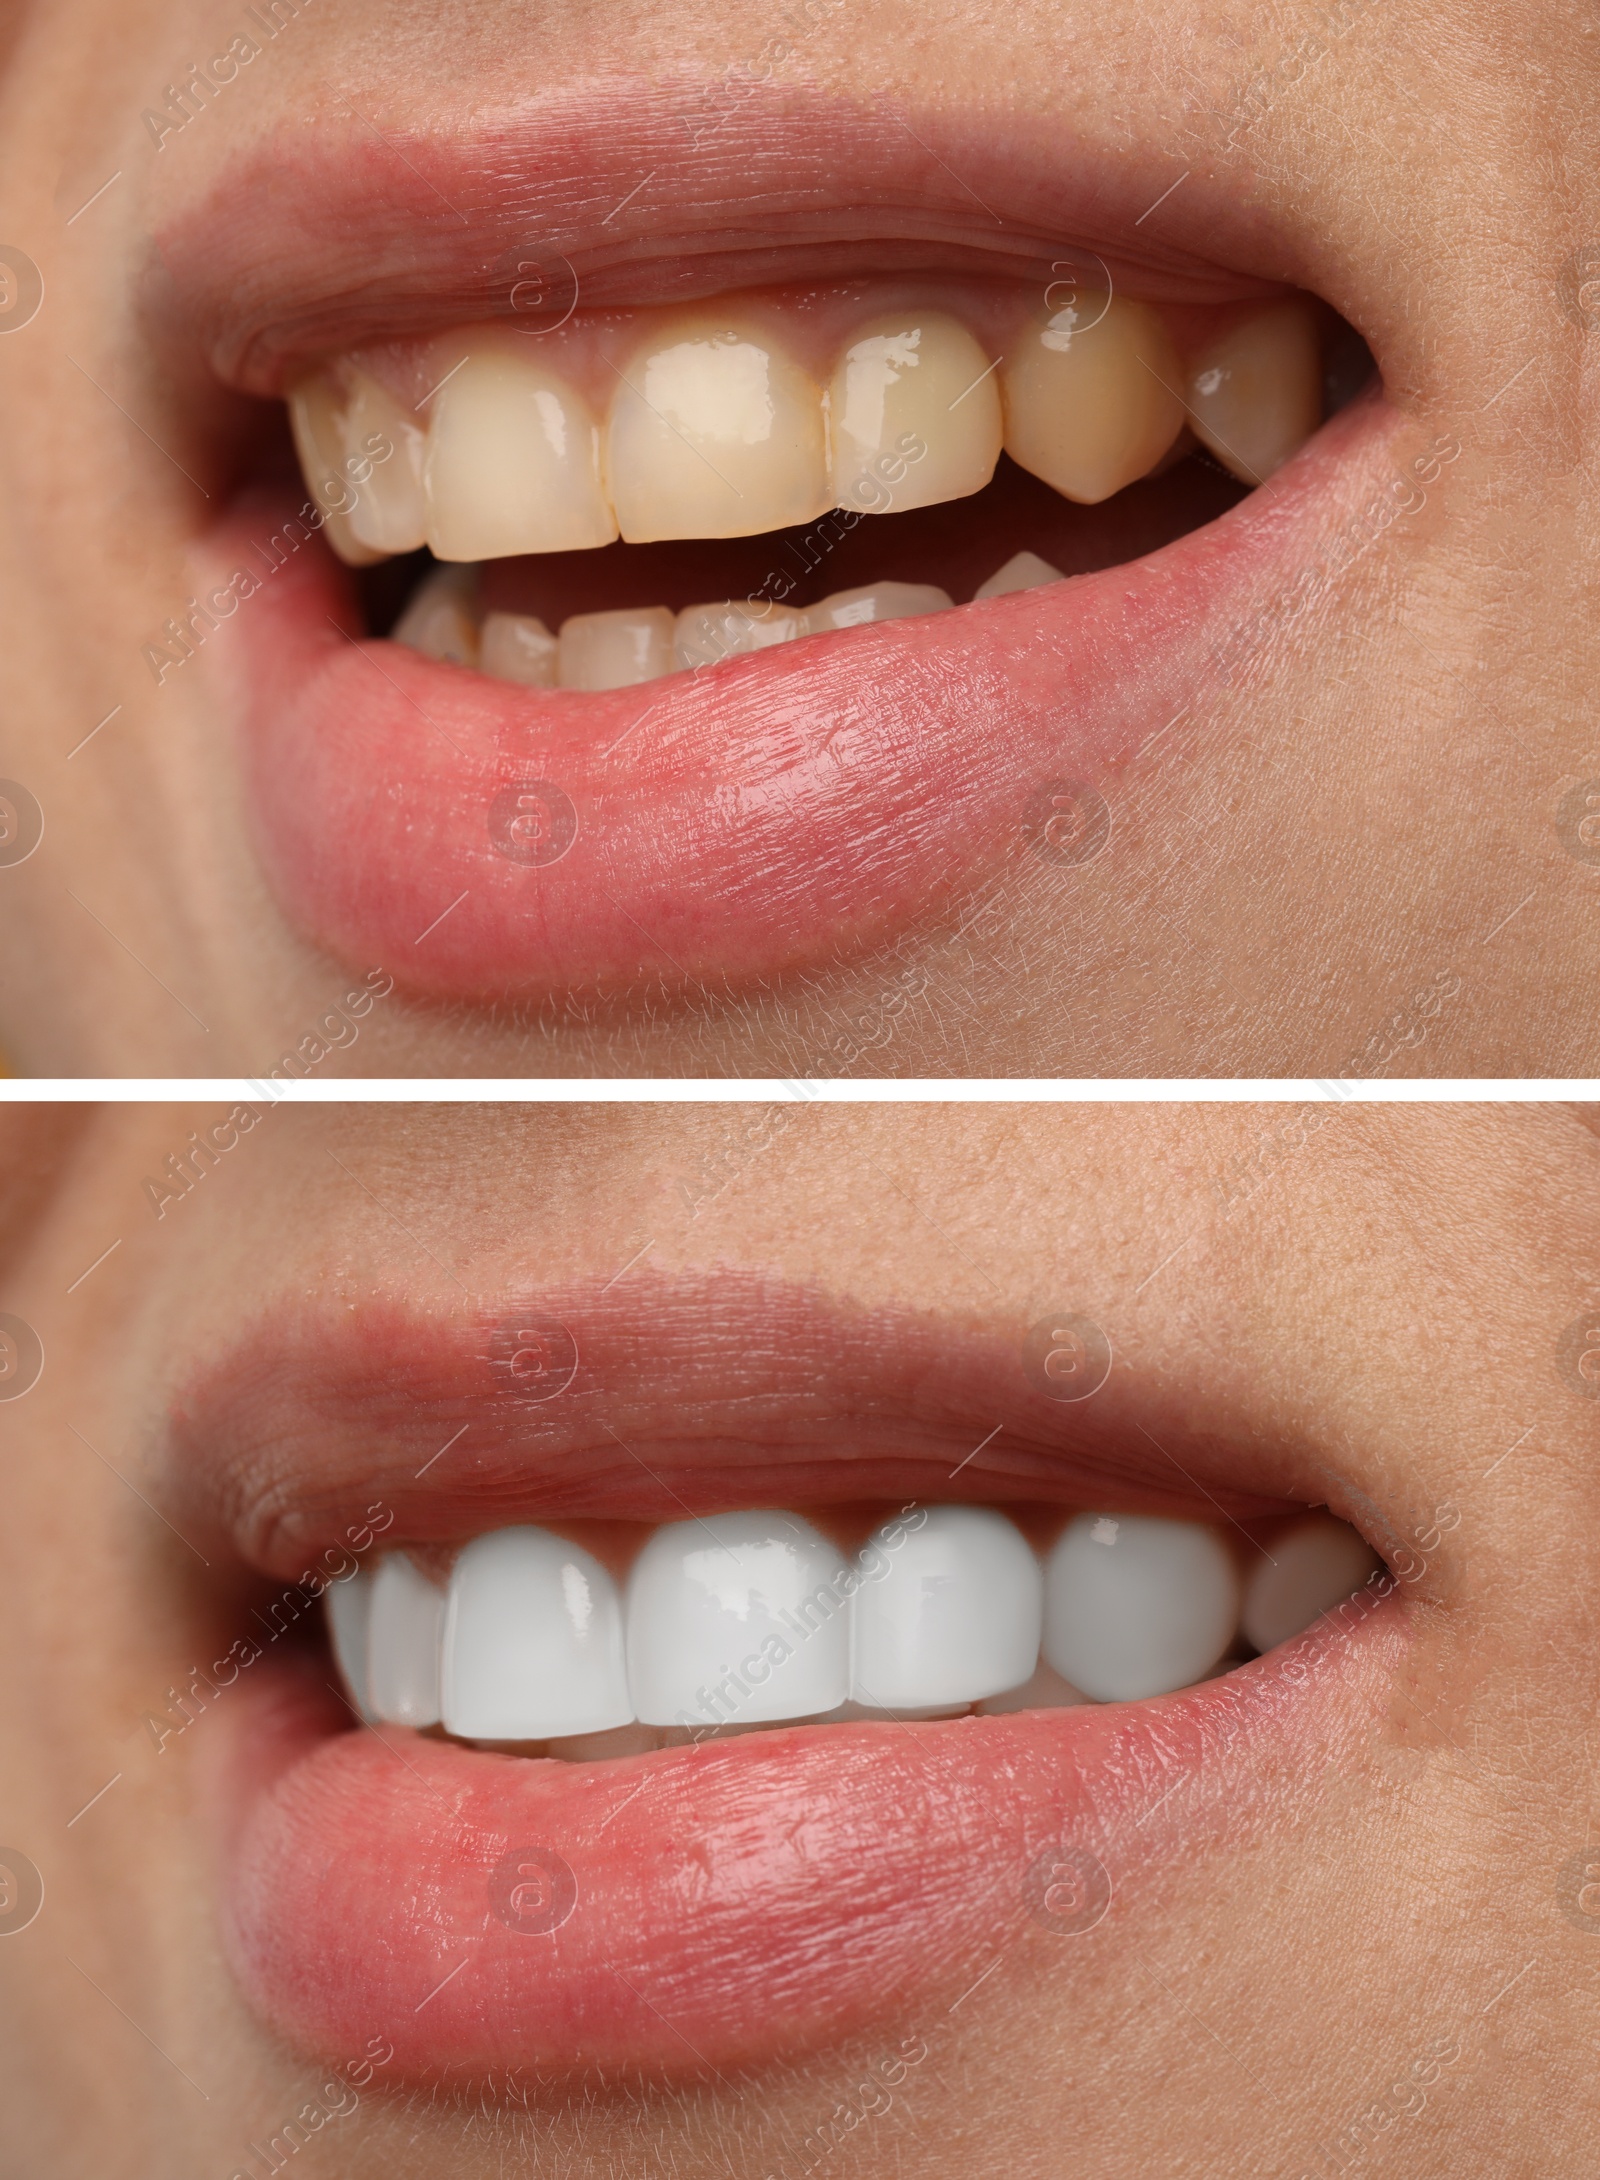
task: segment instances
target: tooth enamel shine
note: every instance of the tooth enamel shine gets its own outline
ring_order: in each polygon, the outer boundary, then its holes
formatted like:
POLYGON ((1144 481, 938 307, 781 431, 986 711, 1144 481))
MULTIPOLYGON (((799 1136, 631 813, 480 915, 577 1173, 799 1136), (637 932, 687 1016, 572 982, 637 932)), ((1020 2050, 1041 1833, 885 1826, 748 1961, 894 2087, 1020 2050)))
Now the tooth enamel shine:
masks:
POLYGON ((1006 449, 1013 459, 1071 500, 1096 504, 1148 472, 1169 448, 1183 424, 1182 368, 1160 314, 1144 303, 1090 296, 1019 335, 1002 368, 1006 449))
POLYGON ((536 1741, 603 1731, 630 1723, 635 1715, 628 1691, 620 1600, 611 1575, 592 1555, 550 1532, 534 1527, 514 1527, 476 1538, 462 1550, 453 1569, 445 1621, 442 1676, 443 1721, 448 1731, 463 1738, 536 1741))

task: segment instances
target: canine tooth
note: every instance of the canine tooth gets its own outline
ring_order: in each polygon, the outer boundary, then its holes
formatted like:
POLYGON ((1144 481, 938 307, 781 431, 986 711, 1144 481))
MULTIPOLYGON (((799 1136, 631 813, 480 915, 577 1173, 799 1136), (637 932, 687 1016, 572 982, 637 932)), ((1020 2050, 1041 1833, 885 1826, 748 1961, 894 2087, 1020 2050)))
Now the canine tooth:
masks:
POLYGON ((752 653, 809 633, 806 614, 754 598, 746 602, 728 601, 685 608, 677 617, 675 644, 676 663, 686 670, 713 664, 726 657, 752 653))
POLYGON ((419 1570, 404 1552, 387 1554, 374 1576, 368 1635, 368 1695, 372 1710, 384 1722, 422 1728, 440 1722, 440 1649, 445 1600, 443 1592, 419 1570))
POLYGON ((479 634, 475 608, 476 570, 438 569, 421 584, 391 632, 391 639, 443 662, 476 667, 479 657, 479 634))
POLYGON ((867 1544, 857 1562, 862 1579, 854 1600, 851 1695, 858 1703, 888 1709, 969 1704, 1025 1682, 1037 1666, 1042 1628, 1042 1577, 1035 1555, 1013 1522, 988 1509, 949 1505, 917 1510, 925 1517, 913 1528, 905 1515, 886 1525, 867 1544))
POLYGON ((569 617, 562 625, 559 638, 558 685, 564 688, 595 691, 631 686, 672 672, 675 668, 675 618, 667 608, 642 608, 605 611, 569 617))
POLYGON ((1295 453, 1321 422, 1322 398, 1320 346, 1315 318, 1309 305, 1291 298, 1239 323, 1207 345, 1191 364, 1187 393, 1195 431, 1216 456, 1245 483, 1262 482, 1295 453))
POLYGON ((1002 365, 1006 451, 1021 465, 1073 501, 1094 505, 1151 469, 1171 445, 1183 423, 1181 364, 1161 318, 1149 305, 1116 297, 1104 306, 1094 297, 1063 310, 1021 334, 1002 365))
POLYGON ((829 508, 821 390, 778 341, 763 329, 702 315, 673 320, 629 358, 615 391, 608 430, 606 468, 622 536, 631 541, 748 535, 811 520, 829 508))
POLYGON ((353 531, 350 513, 359 492, 346 473, 339 392, 325 374, 315 374, 290 391, 288 403, 292 431, 305 482, 324 517, 323 529, 337 555, 350 566, 371 565, 385 555, 361 542, 353 531))
POLYGON ((911 509, 975 493, 989 483, 1002 446, 1001 402, 994 366, 967 328, 939 311, 886 315, 860 330, 834 370, 828 394, 831 429, 831 488, 834 505, 878 513, 911 509))
POLYGON ((615 540, 618 530, 600 483, 600 430, 576 390, 535 361, 497 348, 480 348, 444 377, 431 398, 424 475, 429 545, 440 560, 455 561, 596 547, 615 540))
POLYGON ((954 605, 951 596, 939 587, 890 581, 838 592, 807 610, 806 618, 811 631, 816 632, 871 624, 943 610, 954 605))
POLYGON ((612 1577, 588 1552, 545 1530, 521 1525, 480 1536, 463 1548, 453 1570, 446 1612, 442 1678, 443 1722, 451 1734, 475 1739, 538 1740, 599 1732, 633 1722, 625 1670, 621 1605, 612 1577))
POLYGON ((325 1594, 333 1655, 355 1706, 366 1723, 374 1722, 368 1699, 369 1630, 374 1576, 362 1566, 353 1575, 330 1582, 325 1594))
POLYGON ((1262 1653, 1308 1628, 1320 1615, 1359 1590, 1382 1563, 1355 1529, 1329 1515, 1315 1515, 1292 1528, 1271 1542, 1271 1557, 1254 1568, 1246 1581, 1241 1619, 1242 1633, 1262 1653))
POLYGON ((654 1725, 745 1725, 826 1714, 845 1701, 849 1686, 849 1600, 857 1579, 838 1551, 803 1520, 784 1512, 753 1511, 706 1517, 664 1526, 647 1541, 630 1578, 626 1607, 629 1680, 639 1719, 654 1725))
POLYGON ((406 553, 426 542, 426 513, 422 481, 425 440, 421 428, 384 386, 364 372, 351 371, 347 383, 347 398, 341 421, 345 468, 359 495, 349 517, 351 531, 361 544, 383 554, 406 553), (376 459, 373 450, 387 444, 392 452, 376 459))
POLYGON ((1207 1672, 1229 1647, 1237 1625, 1238 1587, 1232 1560, 1216 1535, 1202 1524, 1149 1517, 1083 1514, 1071 1522, 1048 1559, 1045 1572, 1044 1657, 1067 1680, 1095 1700, 1123 1700, 1161 1694, 1189 1685, 1207 1672))
POLYGON ((479 665, 482 672, 527 686, 556 687, 558 643, 542 621, 535 616, 494 611, 485 617, 480 635, 479 665))
POLYGON ((984 599, 1038 587, 1063 579, 1062 572, 1033 552, 1024 550, 1014 556, 974 591, 974 599, 984 599))

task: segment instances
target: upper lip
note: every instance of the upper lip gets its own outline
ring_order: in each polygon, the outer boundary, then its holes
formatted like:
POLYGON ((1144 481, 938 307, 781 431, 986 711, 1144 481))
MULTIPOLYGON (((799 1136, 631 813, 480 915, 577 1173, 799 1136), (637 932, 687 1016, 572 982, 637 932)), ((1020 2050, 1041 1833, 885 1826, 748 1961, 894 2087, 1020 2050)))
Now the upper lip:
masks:
POLYGON ((1263 1433, 1258 1420, 1202 1382, 1155 1365, 1120 1362, 1089 1399, 1059 1402, 1029 1380, 1022 1351, 1027 1325, 955 1321, 899 1305, 862 1308, 760 1273, 724 1269, 512 1293, 452 1314, 421 1313, 399 1299, 371 1300, 357 1313, 282 1302, 191 1379, 174 1405, 157 1471, 164 1499, 182 1526, 269 1573, 291 1578, 376 1502, 393 1514, 391 1541, 452 1542, 516 1520, 624 1519, 653 1522, 737 1506, 940 1499, 1097 1503, 1240 1522, 1341 1495, 1322 1448, 1263 1433), (509 1356, 531 1331, 544 1331, 553 1368, 531 1393, 510 1377, 509 1356))

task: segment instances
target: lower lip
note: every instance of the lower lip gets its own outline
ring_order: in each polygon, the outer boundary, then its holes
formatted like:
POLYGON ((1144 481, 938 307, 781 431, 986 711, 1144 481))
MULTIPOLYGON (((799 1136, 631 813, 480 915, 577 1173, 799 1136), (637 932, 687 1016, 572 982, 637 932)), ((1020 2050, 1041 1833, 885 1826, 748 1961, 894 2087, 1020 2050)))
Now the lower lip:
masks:
MULTIPOLYGON (((810 640, 651 685, 595 695, 531 692, 382 643, 353 644, 330 624, 354 625, 346 581, 319 540, 303 545, 229 622, 258 850, 287 917, 306 937, 357 970, 381 965, 407 990, 448 1001, 528 998, 563 989, 759 978, 880 945, 1036 848, 1047 862, 1067 850, 1094 834, 1075 831, 1123 768, 1175 719, 1173 743, 1189 738, 1256 618, 1267 617, 1364 479, 1378 485, 1396 412, 1370 399, 1337 416, 1277 479, 1216 521, 1133 563, 933 617, 810 640)), ((236 517, 212 542, 216 577, 264 564, 253 543, 271 531, 260 514, 236 517)))
POLYGON ((223 1888, 225 1938, 243 1988, 260 2014, 298 2050, 326 2058, 361 2049, 376 2033, 394 2046, 396 2070, 413 2078, 612 2066, 678 2077, 771 2063, 900 2019, 914 2026, 940 2018, 993 1962, 1125 1930, 1130 1912, 1161 1913, 1166 1880, 1271 1824, 1369 1729, 1375 1676, 1397 1664, 1406 1634, 1393 1594, 1340 1640, 1320 1631, 1216 1682, 1158 1701, 929 1724, 787 1729, 605 1765, 572 1765, 480 1753, 403 1732, 340 1732, 320 1680, 287 1663, 261 1665, 219 1745, 233 1821, 223 1888))

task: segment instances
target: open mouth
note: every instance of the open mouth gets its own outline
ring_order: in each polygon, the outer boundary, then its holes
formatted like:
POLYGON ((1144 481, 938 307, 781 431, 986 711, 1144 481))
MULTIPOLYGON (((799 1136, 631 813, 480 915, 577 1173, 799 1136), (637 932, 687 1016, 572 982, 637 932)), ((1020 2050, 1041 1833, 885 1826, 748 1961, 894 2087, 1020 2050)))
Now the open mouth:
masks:
POLYGON ((1359 336, 1285 272, 1307 256, 1194 179, 1182 245, 1151 243, 1141 174, 1088 174, 1040 144, 962 139, 963 184, 918 133, 885 147, 799 99, 773 119, 750 190, 705 206, 705 178, 659 117, 628 110, 627 130, 656 161, 628 209, 594 210, 600 154, 593 121, 396 145, 286 144, 218 188, 206 212, 162 239, 175 296, 220 376, 288 402, 310 500, 256 483, 208 537, 205 581, 177 648, 231 626, 258 844, 290 918, 320 945, 442 1000, 521 1001, 560 991, 721 990, 859 953, 954 905, 1029 850, 1055 870, 1096 852, 1096 806, 1114 773, 1226 683, 1231 661, 1380 469, 1393 427, 1359 336))
POLYGON ((186 1528, 234 1558, 254 1607, 252 1657, 210 1743, 227 1824, 224 1931, 243 1988, 296 2047, 327 2056, 382 2034, 408 2074, 438 2079, 612 2068, 690 2075, 794 2054, 960 1991, 1006 1947, 1091 1933, 1152 1856, 1198 1855, 1254 1826, 1368 1730, 1376 1672, 1404 1638, 1393 1578, 1355 1529, 1296 1495, 1296 1455, 1267 1452, 1197 1398, 1159 1414, 1062 1330, 1044 1361, 1014 1335, 885 1311, 847 1311, 806 1290, 729 1274, 656 1283, 643 1316, 599 1288, 549 1293, 468 1323, 384 1309, 272 1316, 187 1390, 170 1427, 163 1496, 186 1528), (333 1651, 305 1637, 316 1593, 326 1594, 333 1651))

